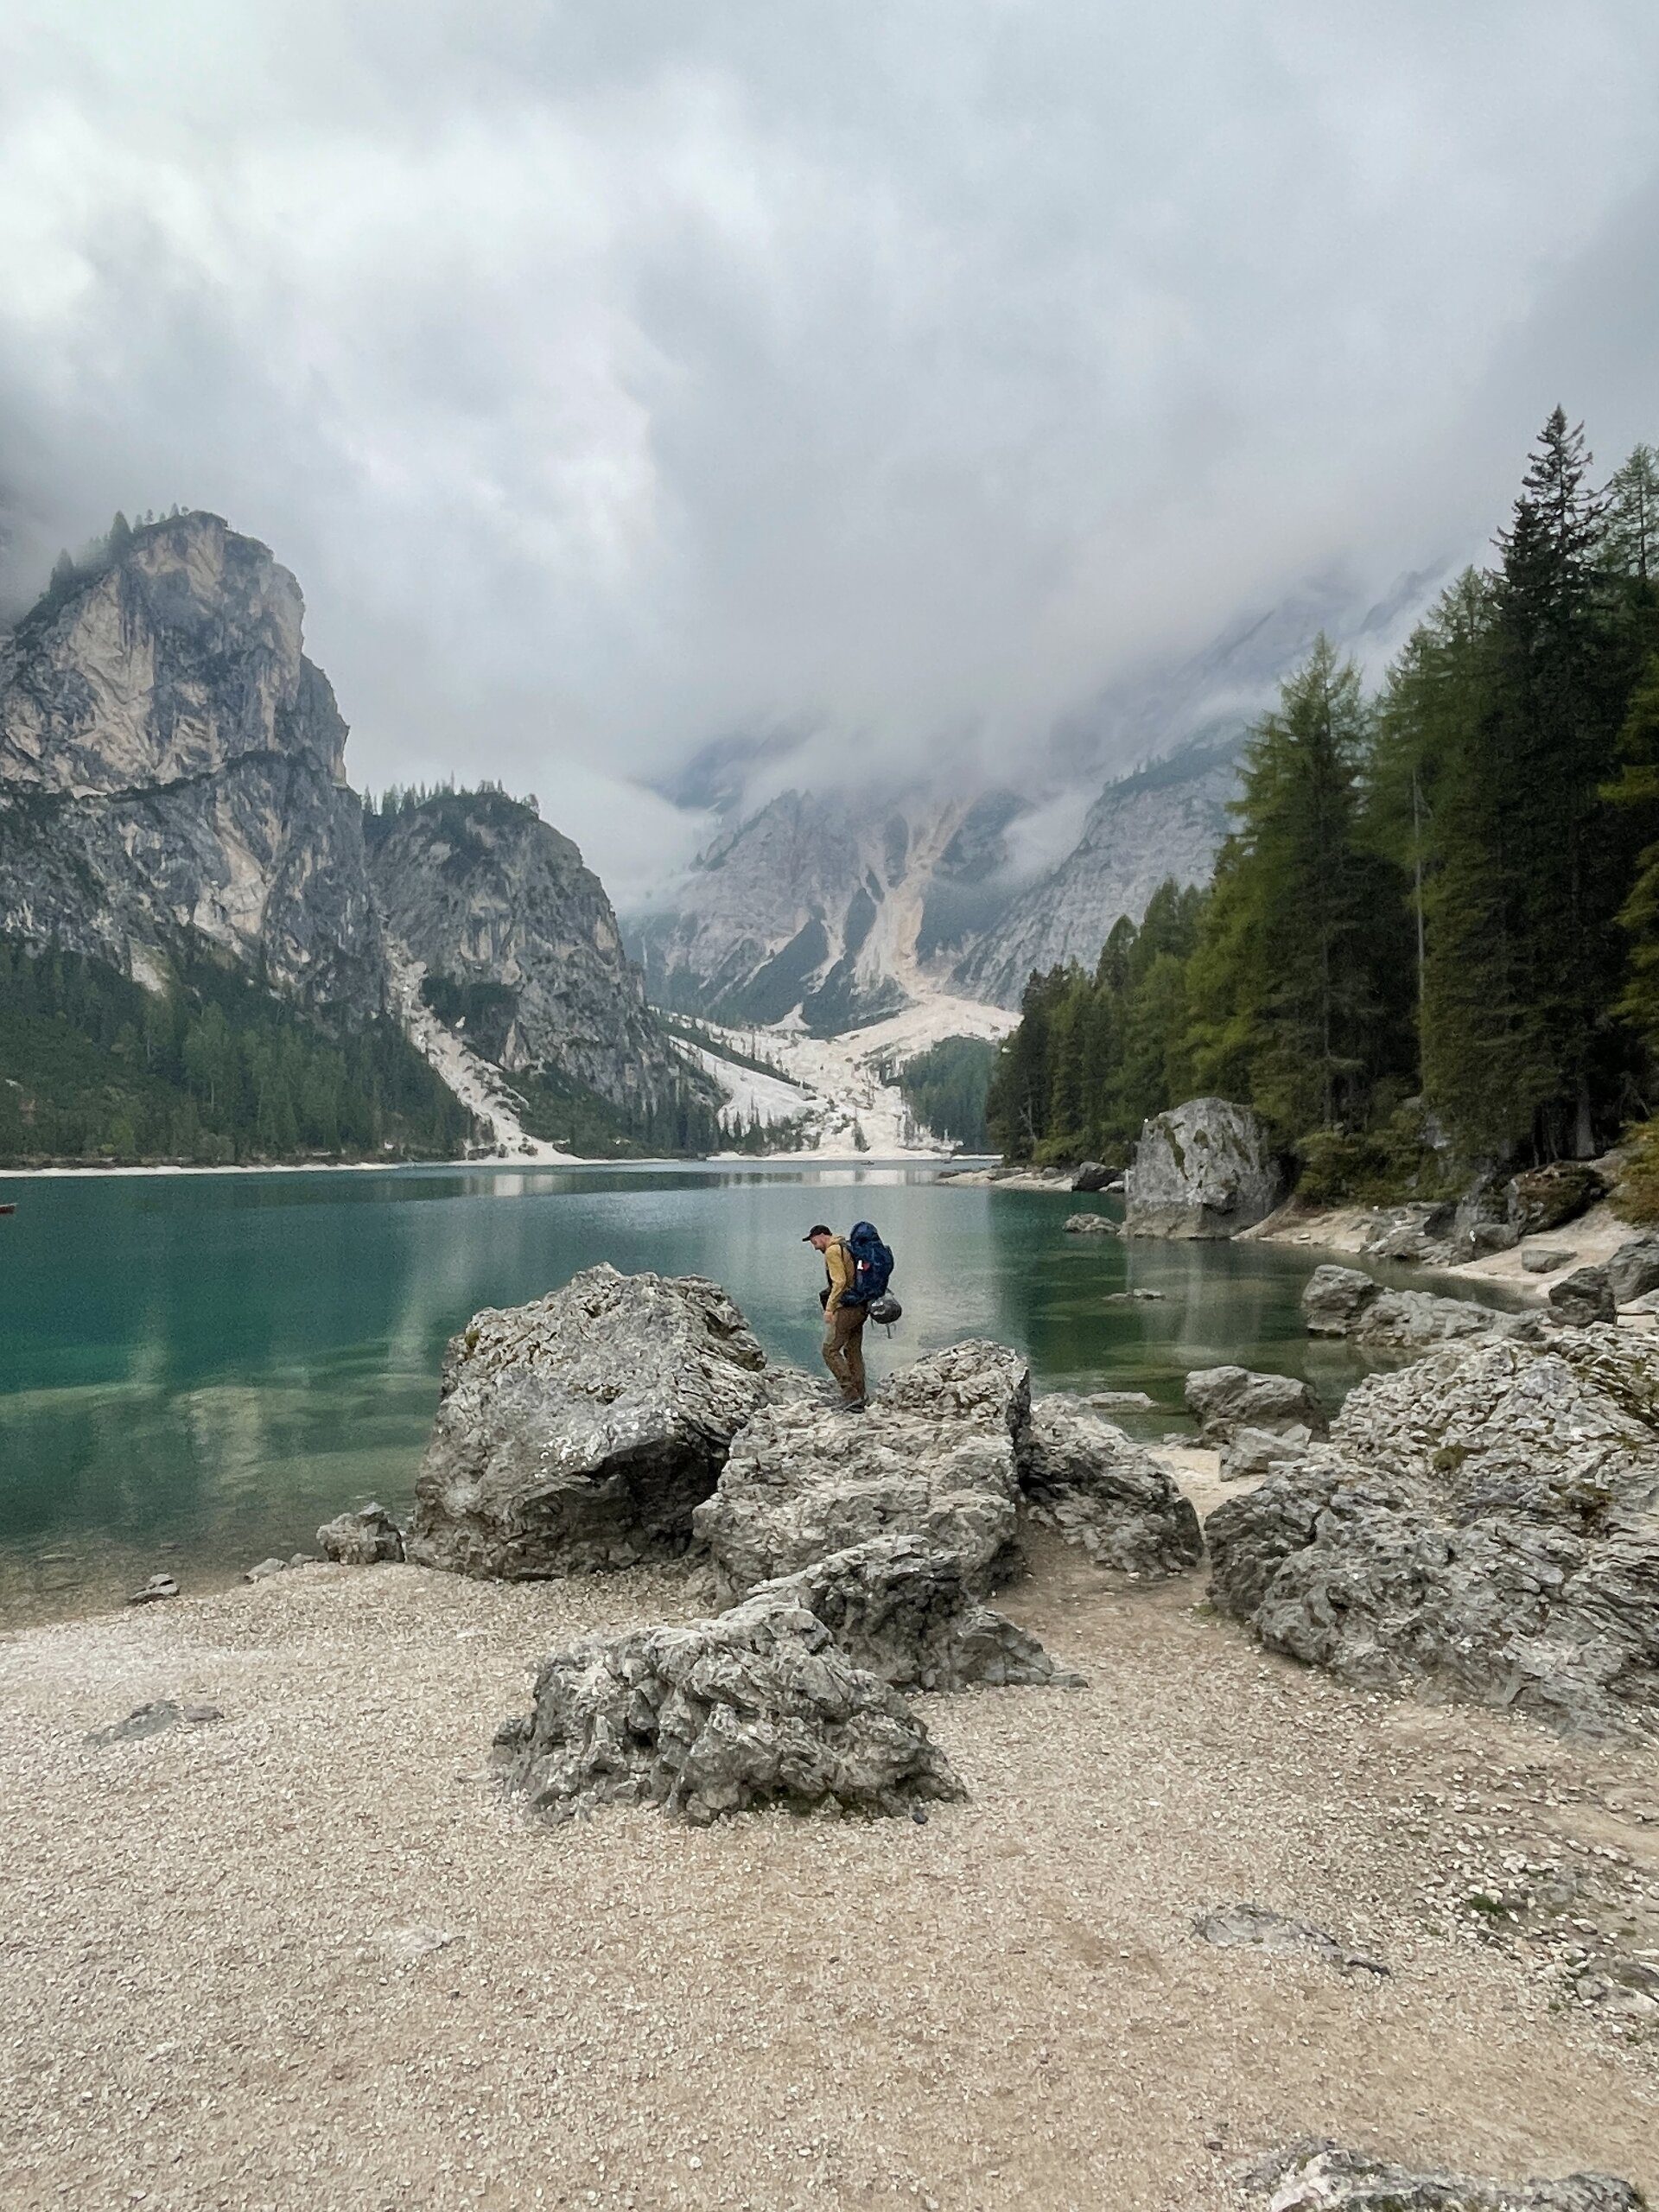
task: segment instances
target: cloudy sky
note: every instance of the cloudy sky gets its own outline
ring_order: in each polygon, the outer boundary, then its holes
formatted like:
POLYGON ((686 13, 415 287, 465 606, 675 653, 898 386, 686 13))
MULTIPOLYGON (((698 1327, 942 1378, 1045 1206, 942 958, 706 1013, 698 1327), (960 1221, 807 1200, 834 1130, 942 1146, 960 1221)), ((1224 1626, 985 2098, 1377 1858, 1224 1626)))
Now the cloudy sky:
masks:
POLYGON ((826 779, 944 760, 1034 758, 1055 721, 1137 670, 1178 659, 1245 613, 1334 575, 1361 600, 1407 569, 1477 553, 1503 514, 1537 422, 1561 397, 1606 462, 1659 429, 1659 10, 1649 0, 1382 0, 1364 10, 1306 0, 0 0, 0 599, 32 596, 59 544, 83 542, 120 508, 207 505, 270 544, 306 589, 309 645, 341 696, 358 782, 487 773, 533 790, 626 899, 683 851, 689 825, 638 790, 717 735, 800 729, 826 779))

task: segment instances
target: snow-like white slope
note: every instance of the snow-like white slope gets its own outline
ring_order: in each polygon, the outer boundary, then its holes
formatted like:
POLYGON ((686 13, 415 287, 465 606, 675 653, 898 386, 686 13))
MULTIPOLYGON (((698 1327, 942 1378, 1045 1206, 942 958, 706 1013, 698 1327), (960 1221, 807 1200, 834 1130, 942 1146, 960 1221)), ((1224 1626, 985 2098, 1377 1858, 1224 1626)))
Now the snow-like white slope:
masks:
POLYGON ((779 1155, 802 1160, 902 1156, 939 1157, 951 1148, 915 1123, 897 1086, 884 1078, 883 1069, 899 1065, 947 1038, 966 1036, 997 1041, 1015 1026, 1018 1016, 1004 1009, 975 1001, 930 996, 877 1024, 830 1039, 809 1036, 797 1016, 787 1023, 739 1030, 704 1022, 706 1033, 784 1069, 790 1081, 783 1084, 700 1052, 699 1059, 724 1087, 743 1081, 793 1096, 798 1102, 782 1112, 760 1109, 767 1125, 799 1116, 804 1143, 779 1155))
POLYGON ((499 1070, 474 1053, 433 1014, 422 997, 423 964, 399 953, 388 932, 385 947, 397 1011, 406 1034, 457 1098, 487 1128, 492 1155, 528 1164, 556 1164, 574 1162, 580 1157, 532 1137, 522 1127, 499 1070))

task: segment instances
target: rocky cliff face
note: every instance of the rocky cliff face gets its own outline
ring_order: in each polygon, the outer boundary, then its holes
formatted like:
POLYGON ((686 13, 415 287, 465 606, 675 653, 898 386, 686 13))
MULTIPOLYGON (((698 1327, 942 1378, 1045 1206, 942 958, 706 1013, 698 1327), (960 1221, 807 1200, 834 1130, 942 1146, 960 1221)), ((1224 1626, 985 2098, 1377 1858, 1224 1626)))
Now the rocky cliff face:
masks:
POLYGON ((302 601, 296 580, 260 545, 203 513, 143 528, 102 569, 55 588, 0 647, 0 930, 60 942, 147 981, 161 974, 168 950, 188 937, 208 941, 305 1001, 372 1012, 383 1000, 382 944, 365 861, 359 803, 343 782, 345 728, 327 680, 302 653, 302 601))
POLYGON ((640 931, 649 987, 656 1002, 733 1020, 777 1021, 798 1006, 809 1027, 832 1033, 894 1011, 906 1002, 931 861, 956 826, 936 808, 917 822, 898 804, 847 804, 837 798, 791 791, 728 831, 709 848, 683 888, 676 911, 649 921, 640 931))
POLYGON ((1074 959, 1091 968, 1113 926, 1124 915, 1138 923, 1154 893, 1167 877, 1187 885, 1206 881, 1228 827, 1227 804, 1237 791, 1238 737, 1183 751, 1106 787, 1090 810, 1078 845, 1058 867, 1019 893, 969 948, 955 969, 955 985, 968 995, 1009 1007, 1017 1006, 1029 975, 1074 959))
MULTIPOLYGON (((264 547, 198 512, 141 529, 60 581, 0 645, 0 933, 61 944, 153 986, 162 981, 171 956, 213 945, 297 1001, 348 1023, 391 1007, 407 1016, 412 967, 424 977, 433 1013, 477 1054, 511 1073, 535 1067, 629 1112, 659 1107, 687 1074, 645 1002, 643 979, 625 957, 609 899, 573 844, 504 793, 441 794, 391 818, 368 816, 344 779, 345 727, 327 679, 303 655, 300 588, 264 547)), ((410 1029, 454 1089, 467 1055, 434 1050, 424 1014, 410 1029)))
POLYGON ((441 793, 391 819, 370 821, 370 867, 393 951, 421 967, 429 1003, 476 1053, 512 1074, 550 1067, 626 1110, 660 1102, 684 1071, 645 1005, 643 977, 626 956, 611 902, 573 842, 541 821, 533 809, 500 792, 441 793))

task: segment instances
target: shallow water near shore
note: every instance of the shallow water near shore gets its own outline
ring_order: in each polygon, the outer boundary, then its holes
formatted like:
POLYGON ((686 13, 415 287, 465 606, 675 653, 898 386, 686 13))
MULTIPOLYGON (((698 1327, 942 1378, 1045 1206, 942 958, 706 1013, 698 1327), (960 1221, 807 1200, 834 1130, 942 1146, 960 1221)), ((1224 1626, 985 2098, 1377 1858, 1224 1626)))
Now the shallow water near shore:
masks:
POLYGON ((1065 1235, 1066 1215, 1109 1201, 940 1185, 933 1165, 763 1166, 464 1170, 0 1182, 19 1211, 0 1223, 0 1625, 79 1614, 118 1603, 155 1570, 173 1572, 188 1591, 222 1585, 259 1558, 310 1548, 319 1521, 372 1495, 404 1515, 433 1413, 443 1343, 480 1306, 521 1303, 602 1259, 623 1269, 710 1274, 728 1286, 772 1355, 817 1360, 818 1262, 798 1241, 814 1221, 874 1217, 895 1250, 906 1318, 891 1339, 870 1331, 874 1375, 941 1342, 982 1333, 1020 1347, 1040 1388, 1144 1389, 1160 1410, 1126 1424, 1154 1437, 1185 1422, 1180 1389, 1187 1370, 1227 1359, 1305 1374, 1334 1403, 1365 1368, 1345 1347, 1309 1343, 1297 1312, 1300 1287, 1321 1255, 1254 1244, 1178 1244, 1065 1235), (1160 1292, 1158 1301, 1110 1302, 1130 1287, 1160 1292))

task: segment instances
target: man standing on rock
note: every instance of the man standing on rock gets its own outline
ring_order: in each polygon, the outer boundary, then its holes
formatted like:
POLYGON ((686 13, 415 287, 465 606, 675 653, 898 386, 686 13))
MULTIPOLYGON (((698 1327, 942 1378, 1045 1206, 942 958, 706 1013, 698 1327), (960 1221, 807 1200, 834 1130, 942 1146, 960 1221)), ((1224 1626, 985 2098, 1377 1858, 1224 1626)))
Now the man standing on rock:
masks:
POLYGON ((846 1241, 823 1224, 817 1224, 803 1241, 810 1243, 824 1258, 828 1288, 821 1295, 825 1323, 822 1355, 842 1392, 842 1411, 862 1411, 866 1402, 866 1382, 861 1338, 867 1316, 864 1306, 851 1298, 856 1274, 855 1261, 846 1241))

